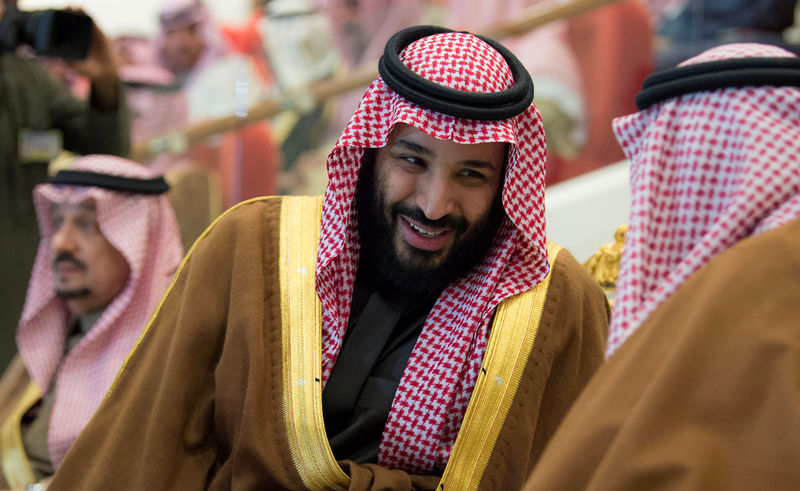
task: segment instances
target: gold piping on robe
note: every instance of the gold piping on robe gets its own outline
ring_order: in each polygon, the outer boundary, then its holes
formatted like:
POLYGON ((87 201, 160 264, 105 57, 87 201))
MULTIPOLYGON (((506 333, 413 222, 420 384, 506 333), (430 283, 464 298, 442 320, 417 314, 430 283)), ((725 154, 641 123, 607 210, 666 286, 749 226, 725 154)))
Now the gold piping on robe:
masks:
POLYGON ((496 442, 517 392, 523 371, 527 365, 537 334, 555 260, 562 247, 548 241, 548 259, 551 267, 546 277, 531 290, 504 300, 497 309, 483 363, 460 430, 438 488, 442 490, 459 490, 476 489, 485 471, 496 442))
MULTIPOLYGON (((280 275, 283 357, 285 393, 284 412, 287 423, 287 436, 294 464, 308 489, 347 489, 349 478, 335 460, 324 427, 321 394, 321 305, 315 291, 315 272, 321 215, 322 197, 286 197, 282 204, 280 228, 280 275)), ((439 489, 476 489, 485 469, 518 387, 533 348, 551 277, 549 272, 544 280, 530 290, 505 300, 498 306, 483 364, 460 431, 439 489)), ((552 267, 562 246, 548 242, 548 259, 552 267)))
POLYGON ((23 444, 21 430, 21 422, 24 415, 33 405, 41 399, 42 395, 38 387, 34 382, 30 381, 19 402, 3 424, 0 430, 0 451, 2 467, 2 471, 8 484, 13 488, 22 487, 30 483, 37 482, 23 444))
POLYGON ((321 341, 322 309, 315 290, 315 270, 320 230, 322 197, 287 197, 282 200, 280 223, 280 257, 279 261, 282 329, 282 365, 284 369, 284 413, 287 424, 287 437, 294 464, 305 486, 310 489, 347 489, 350 479, 338 464, 332 452, 325 430, 322 411, 321 362, 321 341))

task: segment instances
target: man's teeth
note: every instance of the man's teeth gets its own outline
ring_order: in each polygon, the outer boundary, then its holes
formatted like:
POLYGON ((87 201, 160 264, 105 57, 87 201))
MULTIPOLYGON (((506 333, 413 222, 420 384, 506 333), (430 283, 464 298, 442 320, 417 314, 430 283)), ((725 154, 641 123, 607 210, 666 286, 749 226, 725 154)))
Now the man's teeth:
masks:
POLYGON ((411 228, 421 235, 432 238, 437 237, 445 233, 443 232, 445 231, 435 232, 430 232, 426 231, 412 223, 408 221, 407 222, 411 228))

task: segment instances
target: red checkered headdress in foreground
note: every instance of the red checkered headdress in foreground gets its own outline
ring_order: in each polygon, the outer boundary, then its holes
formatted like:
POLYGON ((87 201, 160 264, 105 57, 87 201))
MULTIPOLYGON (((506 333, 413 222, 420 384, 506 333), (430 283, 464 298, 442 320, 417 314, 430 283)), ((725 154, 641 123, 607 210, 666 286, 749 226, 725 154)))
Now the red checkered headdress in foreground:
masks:
MULTIPOLYGON (((18 349, 28 372, 43 393, 47 391, 57 376, 56 392, 48 432, 48 443, 51 460, 56 468, 105 395, 116 375, 166 290, 183 255, 182 246, 175 217, 166 195, 114 191, 96 186, 65 184, 41 184, 34 189, 34 199, 41 237, 17 334, 18 349), (52 261, 51 242, 54 233, 51 207, 55 204, 75 203, 94 202, 99 228, 105 237, 126 259, 131 273, 127 284, 105 309, 91 329, 65 357, 69 313, 63 301, 55 295, 51 265, 52 261)), ((150 170, 136 163, 114 156, 97 155, 78 158, 69 171, 60 173, 55 177, 85 174, 126 178, 140 182, 157 181, 150 170)))
MULTIPOLYGON (((323 384, 328 379, 340 349, 348 319, 360 247, 357 229, 354 196, 364 149, 384 147, 395 123, 406 123, 433 137, 465 144, 492 142, 509 142, 509 152, 501 198, 507 215, 487 256, 468 274, 446 287, 428 316, 399 385, 379 448, 379 464, 421 474, 442 469, 449 457, 475 383, 487 343, 489 323, 499 301, 533 287, 545 277, 549 269, 546 252, 544 210, 545 137, 540 116, 528 98, 517 115, 498 120, 479 120, 453 116, 417 105, 390 88, 381 76, 369 86, 352 118, 328 158, 329 184, 325 195, 316 281, 317 291, 323 307, 323 384)), ((404 66, 428 81, 465 92, 491 94, 507 90, 516 84, 506 60, 499 52, 477 36, 466 33, 442 32, 413 41, 398 54, 404 66)))
POLYGON ((646 85, 636 104, 653 105, 635 114, 614 120, 614 130, 631 164, 632 208, 619 277, 607 351, 609 357, 644 320, 692 274, 712 259, 739 241, 784 224, 800 215, 800 89, 796 88, 800 77, 800 61, 792 54, 777 47, 755 44, 731 44, 711 49, 681 64, 678 69, 654 75, 652 88, 646 85), (713 89, 706 81, 715 77, 725 88, 713 89))

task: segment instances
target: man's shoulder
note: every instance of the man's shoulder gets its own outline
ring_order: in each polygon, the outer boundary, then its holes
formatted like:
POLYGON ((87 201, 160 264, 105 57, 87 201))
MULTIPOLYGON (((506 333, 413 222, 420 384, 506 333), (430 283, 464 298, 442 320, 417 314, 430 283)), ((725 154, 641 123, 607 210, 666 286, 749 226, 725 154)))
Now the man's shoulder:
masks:
MULTIPOLYGON (((788 224, 742 240, 712 259, 708 263, 692 274, 644 320, 638 331, 645 333, 657 330, 656 326, 679 326, 672 329, 675 336, 722 337, 748 338, 754 343, 760 340, 770 343, 770 337, 779 332, 797 334, 797 317, 800 312, 800 289, 795 288, 800 271, 800 218, 788 224)), ((642 338, 652 334, 641 334, 642 338)))
POLYGON ((212 240, 220 235, 226 238, 248 236, 259 236, 266 232, 279 233, 282 209, 291 204, 300 202, 309 203, 313 207, 322 200, 318 197, 282 196, 263 196, 244 201, 233 206, 227 210, 212 223, 201 236, 201 240, 212 240))
POLYGON ((552 243, 548 247, 558 247, 559 249, 556 257, 551 263, 551 282, 559 283, 570 289, 584 291, 588 290, 602 293, 602 288, 571 253, 568 249, 562 247, 552 243))
MULTIPOLYGON (((560 248, 557 255, 551 262, 550 280, 546 296, 549 323, 561 329, 566 325, 572 325, 576 331, 583 331, 588 329, 602 334, 603 340, 607 331, 610 309, 606 295, 601 286, 586 270, 566 248, 560 248)), ((548 244, 551 249, 554 244, 548 244)))
POLYGON ((747 238, 735 244, 694 273, 678 290, 691 289, 697 286, 704 290, 714 287, 726 292, 726 296, 735 293, 752 296, 764 295, 774 299, 776 294, 775 288, 780 284, 793 285, 800 271, 800 217, 784 225, 758 235, 747 238), (768 284, 772 288, 765 288, 768 284))
POLYGON ((232 223, 239 224, 251 224, 255 221, 262 221, 265 217, 271 220, 279 220, 281 208, 286 205, 302 200, 316 200, 316 197, 294 196, 261 196, 244 201, 234 205, 217 218, 211 227, 223 224, 227 225, 232 223))
POLYGON ((282 203, 287 197, 281 196, 261 196, 237 203, 226 210, 219 216, 215 222, 240 221, 248 221, 263 213, 268 213, 274 209, 279 209, 282 203))
POLYGON ((589 309, 608 313, 608 304, 605 293, 601 287, 567 249, 559 245, 548 241, 548 245, 550 264, 549 278, 535 288, 521 294, 526 295, 540 295, 544 286, 544 295, 550 311, 555 312, 567 311, 571 312, 589 309))

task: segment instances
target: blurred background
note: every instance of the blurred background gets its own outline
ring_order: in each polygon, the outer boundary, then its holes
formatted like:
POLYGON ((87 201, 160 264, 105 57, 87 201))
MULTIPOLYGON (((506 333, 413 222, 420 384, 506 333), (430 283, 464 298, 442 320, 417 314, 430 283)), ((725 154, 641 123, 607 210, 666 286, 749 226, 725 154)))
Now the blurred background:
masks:
MULTIPOLYGON (((671 67, 712 45, 738 41, 769 42, 796 50, 795 1, 778 0, 625 0, 139 0, 133 3, 110 0, 18 0, 20 10, 82 7, 114 42, 123 65, 121 75, 127 87, 132 120, 133 159, 164 171, 175 186, 173 198, 187 247, 216 215, 238 201, 265 194, 320 194, 325 189, 325 157, 351 115, 364 88, 375 75, 377 62, 388 36, 405 26, 428 23, 487 34, 506 44, 531 72, 535 83, 535 102, 545 122, 548 143, 547 196, 584 188, 585 184, 555 186, 625 159, 611 131, 612 118, 636 111, 633 101, 644 78, 655 70, 671 67)), ((625 171, 598 173, 596 189, 612 175, 624 180, 621 188, 593 193, 607 201, 601 214, 622 213, 610 221, 626 221, 625 171)), ((557 237, 583 256, 582 241, 591 248, 597 241, 580 224, 597 224, 583 204, 561 219, 577 229, 575 238, 557 237)), ((56 59, 42 59, 52 74, 81 96, 88 92, 88 85, 56 59)), ((68 158, 52 163, 53 170, 69 163, 68 158)), ((557 198, 554 203, 571 202, 571 198, 557 198)))
MULTIPOLYGON (((713 45, 746 41, 768 42, 797 52, 800 35, 795 25, 796 1, 688 0, 142 0, 122 2, 115 0, 4 0, 22 10, 80 7, 90 14, 115 47, 131 116, 132 159, 166 173, 186 250, 220 212, 242 200, 266 194, 321 194, 326 186, 325 159, 367 85, 377 75, 377 61, 388 38, 399 29, 416 24, 433 24, 489 35, 509 47, 529 70, 535 83, 535 102, 545 122, 548 148, 546 201, 548 238, 566 246, 583 262, 603 243, 611 241, 617 226, 627 221, 629 203, 627 164, 610 128, 613 117, 635 112, 634 98, 645 78, 655 70, 671 67, 713 45)), ((39 57, 40 63, 78 98, 86 98, 90 87, 60 59, 39 57)), ((0 326, 3 342, 0 367, 13 350, 13 326, 0 326)), ((48 165, 51 172, 69 166, 73 154, 64 153, 48 165)))

